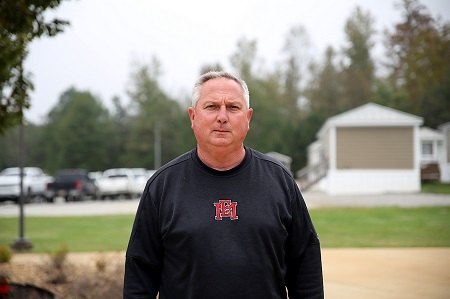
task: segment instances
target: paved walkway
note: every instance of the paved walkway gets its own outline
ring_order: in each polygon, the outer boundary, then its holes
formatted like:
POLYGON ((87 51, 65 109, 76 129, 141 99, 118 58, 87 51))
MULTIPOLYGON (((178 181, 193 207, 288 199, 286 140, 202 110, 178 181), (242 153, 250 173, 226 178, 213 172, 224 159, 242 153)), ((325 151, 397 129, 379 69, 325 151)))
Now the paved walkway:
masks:
POLYGON ((401 194, 364 195, 332 196, 320 192, 312 191, 303 193, 304 198, 309 208, 332 207, 378 207, 387 206, 410 207, 433 206, 450 206, 450 195, 440 194, 417 193, 401 194))

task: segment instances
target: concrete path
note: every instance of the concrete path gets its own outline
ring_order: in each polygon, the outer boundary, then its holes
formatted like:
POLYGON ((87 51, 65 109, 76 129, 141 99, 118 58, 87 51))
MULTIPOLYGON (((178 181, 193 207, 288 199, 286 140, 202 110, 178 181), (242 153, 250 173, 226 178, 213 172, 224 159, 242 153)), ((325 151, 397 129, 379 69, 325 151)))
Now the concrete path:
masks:
POLYGON ((393 194, 371 195, 364 195, 332 196, 319 192, 312 191, 303 193, 304 198, 309 208, 332 207, 379 207, 386 206, 409 207, 432 206, 450 206, 450 195, 440 194, 417 193, 405 194, 393 194))

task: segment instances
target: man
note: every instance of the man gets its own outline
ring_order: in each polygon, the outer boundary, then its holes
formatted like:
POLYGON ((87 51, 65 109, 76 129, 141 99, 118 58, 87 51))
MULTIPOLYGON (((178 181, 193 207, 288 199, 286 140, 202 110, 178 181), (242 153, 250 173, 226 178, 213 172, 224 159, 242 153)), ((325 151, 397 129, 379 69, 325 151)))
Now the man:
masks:
POLYGON ((271 298, 286 298, 286 287, 290 298, 324 298, 323 287, 320 244, 300 191, 290 173, 278 162, 244 145, 253 111, 249 106, 249 93, 245 82, 225 72, 209 72, 200 77, 193 90, 192 104, 188 111, 193 131, 197 141, 197 148, 177 158, 157 171, 148 182, 139 204, 126 255, 124 283, 124 298, 155 298, 158 292, 161 299, 188 298, 271 298))

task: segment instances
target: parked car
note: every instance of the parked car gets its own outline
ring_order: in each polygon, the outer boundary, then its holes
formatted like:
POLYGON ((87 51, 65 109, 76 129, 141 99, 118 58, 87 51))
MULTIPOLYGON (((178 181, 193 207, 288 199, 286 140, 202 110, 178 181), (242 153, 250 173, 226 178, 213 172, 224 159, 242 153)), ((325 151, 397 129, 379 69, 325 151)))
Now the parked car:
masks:
POLYGON ((132 193, 139 197, 141 196, 146 186, 146 184, 149 178, 148 174, 148 170, 147 170, 143 168, 132 168, 131 170, 133 171, 134 177, 134 182, 132 185, 132 193))
MULTIPOLYGON (((23 167, 23 193, 25 197, 25 201, 28 202, 33 198, 38 197, 44 197, 47 183, 51 181, 52 177, 44 173, 43 169, 36 167, 23 167)), ((20 167, 5 168, 0 174, 0 201, 4 201, 11 200, 17 203, 19 202, 20 194, 20 167)))
POLYGON ((95 182, 101 178, 103 177, 103 172, 99 171, 94 171, 96 172, 90 172, 88 173, 88 177, 93 181, 95 182))
POLYGON ((99 171, 94 171, 96 172, 90 172, 88 173, 88 177, 96 184, 97 188, 99 188, 98 184, 98 180, 102 178, 103 176, 103 172, 99 171))
POLYGON ((63 197, 67 201, 78 201, 86 199, 88 197, 93 199, 97 199, 101 198, 101 194, 100 190, 93 180, 90 179, 86 170, 82 169, 64 169, 59 171, 58 171, 54 178, 54 181, 47 184, 46 197, 49 202, 54 202, 55 197, 63 197))
POLYGON ((135 194, 136 189, 135 184, 135 177, 133 171, 129 168, 115 168, 111 169, 108 169, 103 172, 103 177, 97 181, 99 187, 103 198, 109 197, 110 198, 117 198, 119 197, 132 198, 135 194))

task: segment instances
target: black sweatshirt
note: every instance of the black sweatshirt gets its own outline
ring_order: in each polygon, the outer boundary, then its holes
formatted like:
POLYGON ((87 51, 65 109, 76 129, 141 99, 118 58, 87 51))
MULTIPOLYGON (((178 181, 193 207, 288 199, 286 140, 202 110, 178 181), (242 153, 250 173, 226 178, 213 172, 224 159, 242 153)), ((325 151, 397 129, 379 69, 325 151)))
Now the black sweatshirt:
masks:
POLYGON ((140 201, 127 250, 124 283, 124 298, 155 298, 159 291, 161 299, 192 298, 246 298, 286 298, 286 286, 291 298, 324 298, 323 287, 320 244, 302 196, 291 174, 280 164, 269 157, 246 147, 246 154, 242 163, 235 168, 227 171, 215 171, 201 162, 195 149, 166 164, 150 178, 140 201))

